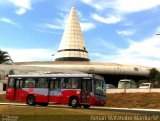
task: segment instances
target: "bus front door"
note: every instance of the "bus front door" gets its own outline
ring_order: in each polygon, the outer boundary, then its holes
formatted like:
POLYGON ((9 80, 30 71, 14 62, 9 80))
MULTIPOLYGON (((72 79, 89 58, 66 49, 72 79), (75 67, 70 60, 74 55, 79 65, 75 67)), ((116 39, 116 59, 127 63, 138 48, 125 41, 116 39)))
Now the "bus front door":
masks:
POLYGON ((88 79, 82 79, 81 88, 82 92, 81 90, 81 102, 84 103, 88 103, 86 104, 90 103, 90 93, 92 90, 92 80, 88 79))
POLYGON ((14 95, 15 93, 14 98, 15 100, 20 101, 21 100, 22 90, 22 85, 23 81, 18 79, 17 79, 15 83, 16 83, 15 87, 15 91, 14 95))
POLYGON ((49 98, 49 102, 55 103, 59 103, 59 96, 61 95, 61 91, 59 87, 59 79, 53 78, 51 78, 50 81, 50 85, 49 98))
POLYGON ((8 81, 6 93, 6 98, 12 101, 13 101, 15 97, 14 98, 15 92, 15 80, 13 78, 9 78, 8 81))

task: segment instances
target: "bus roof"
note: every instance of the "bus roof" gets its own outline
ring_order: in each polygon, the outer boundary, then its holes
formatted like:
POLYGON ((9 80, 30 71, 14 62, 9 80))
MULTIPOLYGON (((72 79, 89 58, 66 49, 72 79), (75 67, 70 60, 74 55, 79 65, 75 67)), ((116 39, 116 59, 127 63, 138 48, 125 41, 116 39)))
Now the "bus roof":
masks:
POLYGON ((81 73, 82 74, 78 73, 62 73, 54 74, 56 73, 52 74, 33 74, 19 75, 9 75, 9 77, 93 77, 93 74, 89 74, 81 73))

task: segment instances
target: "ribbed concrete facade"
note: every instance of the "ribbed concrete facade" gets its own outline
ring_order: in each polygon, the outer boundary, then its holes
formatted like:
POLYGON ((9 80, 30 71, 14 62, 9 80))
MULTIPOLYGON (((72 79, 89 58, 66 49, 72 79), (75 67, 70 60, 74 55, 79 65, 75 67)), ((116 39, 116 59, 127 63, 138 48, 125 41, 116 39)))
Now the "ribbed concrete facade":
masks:
POLYGON ((83 38, 83 36, 80 25, 78 19, 78 18, 75 7, 72 7, 71 11, 70 12, 69 19, 64 31, 63 35, 58 51, 55 55, 55 61, 88 61, 90 60, 88 54, 88 52, 86 48, 85 42, 83 38))

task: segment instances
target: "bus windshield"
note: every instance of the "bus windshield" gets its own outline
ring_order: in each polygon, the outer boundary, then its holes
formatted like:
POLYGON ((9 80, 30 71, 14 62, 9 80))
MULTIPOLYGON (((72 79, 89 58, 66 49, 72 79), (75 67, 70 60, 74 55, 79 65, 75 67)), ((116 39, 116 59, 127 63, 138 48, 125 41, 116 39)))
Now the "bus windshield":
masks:
POLYGON ((103 80, 95 79, 94 82, 94 86, 95 94, 100 95, 105 95, 106 91, 105 85, 105 81, 103 80))

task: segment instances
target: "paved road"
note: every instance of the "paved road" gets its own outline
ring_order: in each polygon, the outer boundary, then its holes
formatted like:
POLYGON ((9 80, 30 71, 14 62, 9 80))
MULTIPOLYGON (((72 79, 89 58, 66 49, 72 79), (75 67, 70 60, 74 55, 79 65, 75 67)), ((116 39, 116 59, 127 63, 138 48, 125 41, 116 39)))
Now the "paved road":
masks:
POLYGON ((0 91, 0 94, 6 94, 6 91, 0 91))
MULTIPOLYGON (((143 114, 152 115, 156 115, 160 116, 160 109, 143 109, 129 108, 117 108, 107 107, 103 107, 91 106, 93 107, 89 107, 91 108, 86 110, 97 110, 110 111, 125 112, 129 112, 143 114)), ((0 103, 0 105, 6 105, 21 106, 29 106, 24 103, 0 103)), ((47 107, 54 108, 72 108, 66 105, 50 105, 47 107)), ((36 106, 36 108, 45 108, 41 106, 40 106, 36 106)), ((84 108, 79 108, 82 109, 84 108)))

